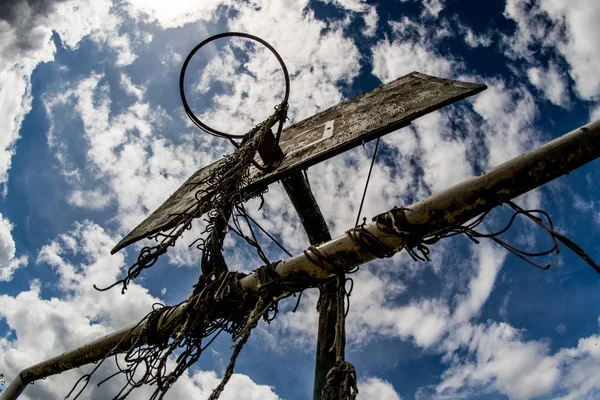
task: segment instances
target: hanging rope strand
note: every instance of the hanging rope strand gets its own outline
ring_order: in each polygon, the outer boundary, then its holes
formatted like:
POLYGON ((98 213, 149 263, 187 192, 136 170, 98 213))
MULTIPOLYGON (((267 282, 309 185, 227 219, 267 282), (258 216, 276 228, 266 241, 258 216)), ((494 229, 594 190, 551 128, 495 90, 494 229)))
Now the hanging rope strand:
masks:
POLYGON ((261 231, 273 242, 283 251, 290 257, 293 257, 293 254, 286 249, 278 240, 265 229, 254 219, 248 214, 246 214, 245 217, 255 224, 259 229, 261 231))
POLYGON ((363 206, 367 191, 371 176, 371 175, 376 158, 379 144, 380 140, 380 136, 376 140, 375 148, 373 154, 369 170, 368 175, 363 192, 362 197, 357 215, 356 221, 355 223, 355 227, 359 225, 360 216, 362 211, 363 206))

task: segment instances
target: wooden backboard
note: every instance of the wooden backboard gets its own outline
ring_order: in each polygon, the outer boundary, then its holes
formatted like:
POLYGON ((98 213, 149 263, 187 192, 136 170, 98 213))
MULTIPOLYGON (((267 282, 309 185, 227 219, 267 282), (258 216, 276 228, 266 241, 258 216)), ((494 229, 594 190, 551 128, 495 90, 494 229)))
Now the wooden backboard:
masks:
MULTIPOLYGON (((250 170, 251 183, 246 189, 249 193, 258 190, 286 176, 288 172, 304 169, 356 146, 364 142, 391 132, 408 125, 414 120, 419 117, 487 89, 485 85, 444 79, 414 72, 378 87, 359 96, 341 103, 285 129, 282 133, 280 145, 285 155, 274 170, 264 173, 254 168, 250 170)), ((189 213, 197 207, 197 201, 195 195, 199 188, 189 184, 198 181, 223 161, 219 160, 195 173, 155 211, 114 247, 113 253, 135 242, 153 234, 170 229, 180 223, 182 213, 189 213)))

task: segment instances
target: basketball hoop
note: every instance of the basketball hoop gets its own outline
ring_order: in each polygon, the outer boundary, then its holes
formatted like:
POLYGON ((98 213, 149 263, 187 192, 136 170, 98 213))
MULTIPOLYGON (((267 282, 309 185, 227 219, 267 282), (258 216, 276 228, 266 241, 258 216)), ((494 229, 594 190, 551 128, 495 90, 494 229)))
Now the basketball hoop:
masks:
MULTIPOLYGON (((261 44, 269 50, 277 59, 284 75, 285 83, 285 92, 283 100, 277 107, 286 108, 289 97, 290 89, 290 81, 288 71, 282 58, 272 46, 261 38, 250 34, 238 32, 227 32, 212 36, 204 40, 192 49, 185 60, 181 70, 179 82, 180 95, 186 114, 198 128, 214 136, 231 140, 236 139, 247 139, 250 133, 240 134, 233 134, 220 131, 209 126, 200 120, 191 109, 187 101, 184 88, 185 73, 189 63, 197 51, 207 44, 221 38, 232 37, 240 37, 252 40, 261 44)), ((275 140, 275 144, 279 142, 283 121, 280 121, 275 140)))

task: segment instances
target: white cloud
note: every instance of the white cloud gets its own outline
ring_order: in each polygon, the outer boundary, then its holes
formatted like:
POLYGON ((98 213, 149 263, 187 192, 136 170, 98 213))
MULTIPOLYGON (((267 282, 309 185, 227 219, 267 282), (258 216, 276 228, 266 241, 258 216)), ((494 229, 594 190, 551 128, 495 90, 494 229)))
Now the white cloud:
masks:
POLYGON ((504 323, 489 322, 469 327, 469 333, 460 339, 468 355, 464 360, 455 359, 451 367, 444 373, 442 382, 427 396, 431 398, 461 398, 495 391, 516 399, 530 399, 538 396, 565 399, 595 398, 600 392, 600 386, 593 372, 600 366, 600 336, 594 335, 580 339, 576 347, 562 349, 551 355, 548 341, 539 340, 525 340, 525 332, 504 323))
POLYGON ((505 16, 514 20, 517 24, 517 31, 514 36, 507 37, 505 41, 508 47, 507 55, 531 60, 536 51, 532 50, 537 46, 552 50, 561 55, 568 64, 570 75, 575 83, 575 89, 579 97, 583 99, 590 99, 600 95, 600 78, 596 72, 600 67, 600 47, 594 38, 600 35, 600 27, 597 23, 600 12, 600 4, 594 1, 578 0, 568 3, 552 0, 542 0, 530 3, 522 2, 515 0, 509 0, 506 5, 505 16))
POLYGON ((16 150, 16 143, 19 137, 19 133, 24 117, 31 108, 31 92, 30 75, 39 62, 48 61, 54 56, 54 46, 49 40, 49 35, 40 35, 41 28, 35 28, 30 35, 40 40, 23 50, 22 52, 17 39, 21 29, 9 25, 6 21, 0 20, 0 51, 3 55, 0 61, 0 117, 4 122, 0 131, 0 183, 3 187, 4 196, 7 192, 8 171, 11 165, 11 160, 16 150))
POLYGON ((586 338, 581 338, 578 342, 577 347, 560 350, 554 357, 560 362, 564 369, 564 378, 560 383, 561 391, 565 394, 557 398, 564 399, 596 398, 600 393, 600 384, 592 372, 596 370, 600 367, 600 335, 593 335, 586 338))
MULTIPOLYGON (((332 3, 345 10, 361 14, 365 25, 364 26, 362 32, 365 36, 371 37, 375 35, 377 29, 377 25, 379 17, 377 11, 377 7, 374 5, 370 5, 364 0, 321 0, 322 2, 331 4, 332 3)), ((343 21, 346 25, 349 21, 349 20, 343 21)))
POLYGON ((512 89, 507 88, 504 82, 499 80, 488 80, 488 89, 474 98, 473 103, 474 110, 483 120, 483 124, 473 128, 478 130, 479 134, 483 133, 488 151, 488 157, 486 168, 492 167, 517 156, 530 149, 536 144, 538 135, 534 127, 534 122, 538 111, 533 96, 523 87, 512 89), (506 115, 511 115, 511 118, 506 118, 506 115))
POLYGON ((467 153, 470 145, 469 140, 454 135, 450 126, 450 117, 444 113, 432 113, 415 121, 414 126, 418 134, 421 150, 421 165, 423 169, 423 181, 430 189, 433 194, 461 182, 474 175, 467 153))
MULTIPOLYGON (((264 385, 258 385, 251 380, 248 376, 240 374, 233 374, 225 389, 219 398, 223 400, 235 400, 239 399, 260 400, 278 400, 281 398, 276 395, 271 387, 264 385)), ((216 373, 212 371, 208 372, 202 371, 193 375, 191 379, 196 386, 200 388, 199 393, 197 389, 194 397, 203 400, 208 399, 213 389, 219 384, 221 379, 217 378, 216 373)), ((177 397, 173 397, 175 400, 177 397)))
POLYGON ((103 228, 88 221, 77 223, 72 231, 59 235, 57 239, 44 246, 40 250, 36 261, 38 265, 50 265, 58 278, 57 286, 65 293, 80 298, 74 303, 68 306, 77 308, 78 313, 93 318, 103 317, 111 308, 116 309, 104 318, 105 329, 118 329, 128 325, 140 319, 151 309, 151 305, 158 300, 150 296, 145 288, 135 285, 128 289, 127 295, 116 295, 110 292, 99 292, 93 288, 93 284, 103 287, 112 283, 118 278, 124 266, 125 254, 110 255, 110 250, 115 238, 110 236, 103 228))
MULTIPOLYGON (((251 32, 268 41, 282 56, 292 77, 290 105, 290 117, 293 122, 312 115, 321 110, 339 103, 342 99, 340 91, 335 85, 350 83, 358 74, 360 69, 359 60, 360 55, 356 46, 352 40, 344 36, 341 28, 326 30, 327 24, 316 19, 312 10, 306 8, 307 2, 288 2, 277 0, 257 9, 251 5, 242 7, 235 19, 229 22, 229 28, 233 30, 251 32), (302 36, 296 33, 302 31, 302 36)), ((264 98, 272 98, 273 93, 265 87, 256 89, 262 90, 264 98)), ((281 87, 280 78, 275 82, 281 87)))
POLYGON ((556 65, 551 63, 547 69, 539 67, 532 67, 527 70, 527 76, 532 85, 533 85, 544 94, 544 96, 554 104, 563 107, 567 106, 569 101, 567 87, 568 87, 567 80, 568 78, 561 73, 556 65))
MULTIPOLYGON (((62 298, 43 298, 44 283, 34 281, 28 291, 23 291, 13 297, 6 295, 0 296, 0 318, 4 318, 13 334, 0 342, 0 368, 11 379, 19 370, 133 323, 145 315, 157 299, 150 296, 146 290, 136 285, 130 286, 130 291, 124 296, 109 292, 98 292, 91 286, 95 283, 101 286, 113 282, 124 266, 124 257, 119 255, 112 257, 108 253, 113 239, 100 227, 89 222, 76 223, 73 230, 60 236, 41 249, 37 258, 38 268, 49 265, 59 278, 58 288, 63 294, 62 298)), ((75 381, 79 372, 66 375, 72 379, 60 376, 35 384, 33 392, 38 393, 38 398, 58 398, 65 395, 75 381)))
MULTIPOLYGON (((154 109, 143 100, 139 100, 120 113, 111 114, 110 109, 112 100, 109 88, 102 83, 103 75, 94 74, 79 83, 76 88, 66 91, 63 96, 57 97, 47 103, 47 113, 52 116, 58 106, 72 102, 84 126, 88 164, 86 172, 90 181, 95 179, 107 189, 101 191, 97 188, 85 190, 76 187, 69 197, 70 203, 94 209, 106 206, 112 198, 117 202, 121 233, 131 229, 143 219, 148 211, 154 211, 165 199, 165 195, 174 192, 199 166, 209 164, 215 154, 194 152, 197 145, 196 139, 188 135, 182 135, 183 144, 175 145, 169 140, 161 136, 159 127, 165 119, 164 112, 160 108, 154 109)), ((60 131, 63 118, 51 117, 53 132, 60 131)), ((141 89, 127 84, 128 90, 136 96, 142 96, 141 89)), ((68 153, 71 143, 67 141, 62 144, 61 153, 68 153)), ((59 147, 59 138, 53 138, 53 147, 59 147)))
MULTIPOLYGON (((477 246, 473 246, 474 258, 465 265, 461 265, 461 269, 466 270, 466 282, 461 281, 456 284, 462 290, 452 297, 414 297, 405 305, 399 305, 394 301, 396 297, 406 291, 408 283, 403 282, 379 266, 371 268, 363 268, 353 276, 355 283, 351 298, 351 307, 346 321, 347 325, 348 342, 354 344, 367 343, 381 337, 392 337, 413 341, 417 346, 429 349, 441 347, 455 350, 459 344, 454 343, 455 337, 447 342, 446 336, 450 331, 457 330, 477 317, 490 295, 499 270, 504 261, 505 253, 488 242, 483 242, 477 246)), ((316 331, 316 293, 311 292, 303 300, 296 314, 285 314, 280 317, 284 330, 304 334, 304 338, 294 335, 299 345, 310 341, 316 331)), ((394 271, 407 270, 414 261, 396 256, 394 265, 389 267, 394 271)), ((451 255, 441 263, 450 262, 451 255)), ((443 270, 441 274, 450 273, 443 270)))
POLYGON ((16 253, 16 246, 11 233, 13 226, 8 219, 4 218, 0 212, 0 282, 2 281, 7 282, 11 280, 15 270, 22 266, 27 266, 28 258, 25 254, 19 257, 15 257, 16 253))
POLYGON ((362 0, 321 0, 322 2, 330 4, 332 3, 346 10, 356 12, 362 12, 366 10, 364 9, 370 8, 366 3, 366 1, 362 0))
POLYGON ((472 48, 483 47, 487 47, 491 46, 493 42, 492 37, 492 33, 490 32, 482 34, 478 34, 473 31, 470 27, 460 25, 459 27, 462 32, 464 36, 464 39, 467 45, 472 48))
POLYGON ((219 7, 234 4, 234 1, 212 0, 204 1, 200 3, 183 0, 178 0, 167 2, 159 0, 127 0, 127 4, 126 8, 132 17, 149 22, 157 22, 163 29, 172 28, 178 28, 191 23, 199 21, 209 21, 217 17, 216 11, 219 7))
POLYGON ((358 387, 359 392, 357 398, 365 400, 375 399, 382 400, 402 400, 402 399, 395 390, 392 384, 384 380, 373 377, 366 380, 359 380, 358 387))
POLYGON ((390 23, 395 34, 392 40, 385 39, 378 42, 373 49, 373 74, 384 82, 390 81, 405 74, 415 71, 447 78, 453 77, 458 66, 456 61, 440 56, 435 49, 432 33, 423 25, 419 25, 405 17, 402 21, 390 23))
POLYGON ((369 10, 363 15, 365 26, 362 32, 365 36, 371 37, 375 35, 377 30, 379 17, 377 11, 377 10, 374 6, 367 9, 369 10))
POLYGON ((496 281, 497 275, 502 265, 507 254, 505 250, 494 246, 489 242, 481 242, 475 249, 477 258, 475 260, 478 270, 469 282, 468 287, 467 294, 463 296, 458 295, 458 304, 453 316, 455 323, 467 322, 479 313, 489 297, 496 281))
MULTIPOLYGON (((374 143, 366 150, 362 148, 344 154, 314 167, 309 170, 310 183, 318 203, 334 237, 342 234, 355 223, 362 195, 367 179, 374 143)), ((392 181, 392 167, 380 162, 374 166, 365 201, 361 215, 366 218, 388 210, 397 204, 402 204, 401 192, 408 187, 412 178, 410 169, 406 169, 406 174, 396 179, 393 185, 388 184, 392 181)), ((401 158, 397 163, 404 164, 405 160, 401 158)))
POLYGON ((111 200, 110 196, 109 196, 98 189, 93 189, 88 191, 76 190, 73 191, 68 199, 69 204, 79 207, 83 207, 91 209, 101 209, 108 205, 111 200))
POLYGON ((7 121, 0 132, 0 185, 4 185, 3 192, 6 196, 6 185, 12 157, 16 150, 16 143, 19 137, 22 122, 31 108, 32 99, 30 78, 33 71, 39 63, 52 61, 56 49, 51 38, 54 31, 58 33, 64 46, 72 49, 77 47, 79 43, 84 37, 89 36, 99 44, 104 44, 117 51, 117 65, 127 65, 133 61, 134 56, 130 48, 129 38, 125 35, 116 34, 121 20, 111 12, 112 3, 108 0, 96 1, 91 4, 78 0, 72 0, 48 4, 44 3, 44 7, 37 8, 25 3, 17 10, 16 17, 9 22, 0 19, 0 52, 4 55, 0 61, 0 107, 2 120, 7 121), (47 15, 39 12, 43 9, 47 15))
POLYGON ((439 14, 444 8, 445 4, 445 0, 423 0, 423 6, 424 6, 427 13, 436 18, 439 14))
POLYGON ((493 323, 487 326, 482 324, 472 328, 471 335, 468 341, 465 345, 471 355, 466 362, 460 362, 450 368, 444 373, 443 380, 436 388, 438 394, 450 396, 461 393, 466 394, 465 390, 474 390, 478 393, 496 391, 517 399, 526 399, 538 396, 547 395, 553 388, 560 376, 559 364, 548 355, 548 346, 545 342, 536 341, 522 342, 522 333, 509 325, 504 323, 493 323))

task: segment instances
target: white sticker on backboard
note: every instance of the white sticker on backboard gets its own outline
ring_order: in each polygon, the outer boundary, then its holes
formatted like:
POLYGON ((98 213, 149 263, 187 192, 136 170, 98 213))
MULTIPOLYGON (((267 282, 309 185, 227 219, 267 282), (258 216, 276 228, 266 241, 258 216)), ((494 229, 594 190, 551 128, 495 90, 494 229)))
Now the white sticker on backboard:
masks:
POLYGON ((325 123, 314 128, 296 135, 295 136, 281 141, 281 146, 286 156, 292 155, 309 147, 311 147, 333 136, 334 132, 334 120, 330 120, 325 123))

